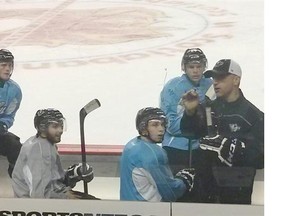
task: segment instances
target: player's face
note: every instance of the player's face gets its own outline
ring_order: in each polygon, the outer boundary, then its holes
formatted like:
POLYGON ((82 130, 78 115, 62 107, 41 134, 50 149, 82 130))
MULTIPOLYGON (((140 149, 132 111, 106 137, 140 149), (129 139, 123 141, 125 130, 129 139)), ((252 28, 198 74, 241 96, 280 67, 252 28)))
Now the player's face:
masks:
POLYGON ((228 74, 230 75, 214 76, 213 79, 214 89, 217 97, 219 97, 224 99, 227 101, 233 101, 233 97, 236 89, 237 91, 238 89, 240 78, 237 76, 232 74, 228 74))
POLYGON ((154 119, 149 121, 148 122, 147 131, 149 139, 156 143, 161 143, 163 139, 166 127, 166 123, 162 120, 158 120, 154 119))
POLYGON ((46 136, 46 137, 52 144, 57 143, 61 141, 61 137, 63 133, 63 124, 62 122, 58 123, 60 122, 54 122, 50 123, 47 129, 46 136))
POLYGON ((5 80, 5 81, 9 79, 13 68, 13 63, 11 62, 0 62, 0 78, 1 80, 5 80))
POLYGON ((197 83, 199 82, 202 76, 205 69, 205 67, 203 63, 198 63, 188 62, 185 66, 185 72, 191 81, 197 83))

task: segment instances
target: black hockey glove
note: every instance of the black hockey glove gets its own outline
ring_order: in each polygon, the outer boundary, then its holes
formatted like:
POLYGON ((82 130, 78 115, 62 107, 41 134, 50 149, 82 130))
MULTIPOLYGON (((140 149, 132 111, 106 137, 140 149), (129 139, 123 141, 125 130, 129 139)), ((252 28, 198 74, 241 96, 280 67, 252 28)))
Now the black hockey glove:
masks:
POLYGON ((8 132, 8 128, 5 123, 1 122, 0 123, 0 135, 3 135, 7 133, 8 132))
POLYGON ((204 150, 209 150, 214 151, 218 153, 218 158, 223 162, 229 166, 235 165, 239 165, 239 161, 241 163, 244 154, 245 148, 245 143, 242 142, 236 138, 226 138, 219 135, 217 135, 213 137, 205 137, 200 139, 200 148, 204 150))
POLYGON ((75 183, 81 180, 82 180, 88 183, 89 182, 93 180, 94 176, 93 172, 93 168, 87 164, 86 165, 86 172, 84 173, 82 173, 83 171, 82 163, 78 163, 80 164, 75 164, 69 167, 66 173, 67 176, 69 180, 68 181, 72 183, 75 182, 75 183))
POLYGON ((193 188, 194 184, 195 170, 194 168, 185 168, 187 169, 183 169, 178 172, 175 176, 175 178, 178 178, 182 180, 186 186, 187 190, 190 192, 193 188))

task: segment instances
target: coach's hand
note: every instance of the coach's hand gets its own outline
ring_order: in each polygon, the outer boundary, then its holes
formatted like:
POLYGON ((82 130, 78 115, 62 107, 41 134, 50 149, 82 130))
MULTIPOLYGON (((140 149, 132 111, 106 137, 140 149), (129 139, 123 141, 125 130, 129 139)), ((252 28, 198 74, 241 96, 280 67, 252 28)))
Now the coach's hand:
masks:
POLYGON ((218 152, 218 157, 221 161, 229 166, 238 165, 240 165, 244 155, 246 146, 245 143, 236 138, 228 138, 218 135, 217 135, 213 137, 205 137, 200 139, 200 148, 204 150, 208 150, 218 152))

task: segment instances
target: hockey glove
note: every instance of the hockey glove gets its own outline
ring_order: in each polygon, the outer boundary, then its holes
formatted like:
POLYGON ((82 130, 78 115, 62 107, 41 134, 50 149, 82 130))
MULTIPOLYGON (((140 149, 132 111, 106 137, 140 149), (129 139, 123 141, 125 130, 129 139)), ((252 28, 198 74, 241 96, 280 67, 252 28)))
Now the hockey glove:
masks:
POLYGON ((209 150, 214 151, 218 153, 218 158, 223 162, 229 166, 231 167, 233 165, 238 165, 241 161, 243 157, 245 149, 245 143, 242 142, 236 138, 226 138, 219 135, 217 135, 213 137, 205 137, 200 139, 200 148, 204 150, 209 150))
POLYGON ((175 176, 175 178, 178 178, 182 180, 186 186, 187 190, 190 192, 193 188, 194 184, 195 170, 194 168, 186 168, 188 169, 183 169, 178 172, 175 176))
POLYGON ((89 182, 93 180, 94 176, 93 172, 93 168, 87 164, 86 165, 86 169, 85 173, 82 173, 83 171, 82 163, 78 163, 80 164, 75 164, 69 167, 66 174, 69 179, 69 182, 77 182, 81 180, 82 180, 88 183, 89 182))
POLYGON ((0 135, 3 135, 7 133, 8 131, 8 129, 5 123, 1 122, 0 123, 0 135))

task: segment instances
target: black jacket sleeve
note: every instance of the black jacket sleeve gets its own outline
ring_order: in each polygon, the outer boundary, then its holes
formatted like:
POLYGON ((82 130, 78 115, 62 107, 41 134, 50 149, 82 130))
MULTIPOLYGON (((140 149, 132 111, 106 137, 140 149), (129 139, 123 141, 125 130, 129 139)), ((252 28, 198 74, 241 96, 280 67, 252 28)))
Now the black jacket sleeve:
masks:
POLYGON ((245 165, 255 167, 256 169, 260 169, 264 168, 264 114, 260 113, 251 128, 250 133, 242 140, 245 142, 246 146, 246 150, 244 155, 244 159, 243 161, 245 165))

